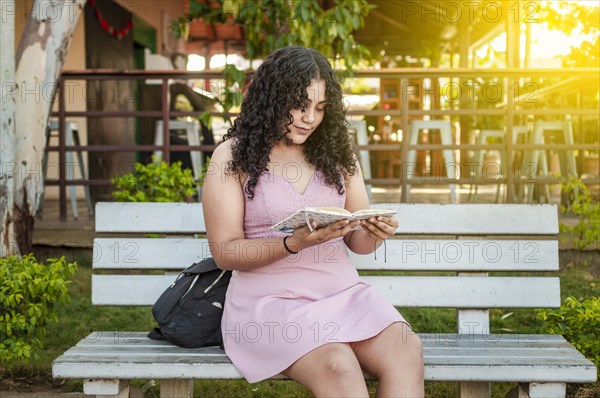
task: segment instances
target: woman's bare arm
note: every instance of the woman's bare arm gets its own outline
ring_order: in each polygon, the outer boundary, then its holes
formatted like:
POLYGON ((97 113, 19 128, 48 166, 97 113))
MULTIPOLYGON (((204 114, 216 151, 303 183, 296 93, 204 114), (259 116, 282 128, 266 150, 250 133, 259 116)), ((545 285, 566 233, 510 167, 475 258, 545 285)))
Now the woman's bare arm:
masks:
MULTIPOLYGON (((349 249, 358 254, 367 254, 372 252, 383 243, 383 240, 394 234, 399 222, 394 217, 382 217, 380 216, 361 221, 361 229, 352 231, 345 236, 344 240, 349 249)), ((357 161, 358 172, 350 178, 346 185, 346 201, 345 208, 351 212, 369 208, 370 205, 360 166, 357 161)))
POLYGON ((283 258, 289 254, 283 246, 282 239, 269 239, 253 240, 245 239, 243 228, 244 216, 244 195, 240 176, 232 174, 227 171, 228 162, 232 159, 231 154, 231 141, 226 141, 215 149, 208 169, 203 188, 203 208, 210 250, 217 264, 223 269, 247 270, 267 265, 283 258))

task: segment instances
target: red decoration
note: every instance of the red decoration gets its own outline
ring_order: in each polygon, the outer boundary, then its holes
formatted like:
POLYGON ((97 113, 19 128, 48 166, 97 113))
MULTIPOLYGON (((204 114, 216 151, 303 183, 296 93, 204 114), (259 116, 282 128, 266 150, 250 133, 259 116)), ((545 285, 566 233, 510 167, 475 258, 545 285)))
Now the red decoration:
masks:
POLYGON ((122 28, 118 29, 110 24, 102 15, 100 11, 96 6, 96 0, 89 0, 90 5, 94 11, 94 14, 100 25, 105 32, 113 37, 117 38, 119 40, 128 35, 131 30, 133 26, 133 19, 130 19, 122 28))

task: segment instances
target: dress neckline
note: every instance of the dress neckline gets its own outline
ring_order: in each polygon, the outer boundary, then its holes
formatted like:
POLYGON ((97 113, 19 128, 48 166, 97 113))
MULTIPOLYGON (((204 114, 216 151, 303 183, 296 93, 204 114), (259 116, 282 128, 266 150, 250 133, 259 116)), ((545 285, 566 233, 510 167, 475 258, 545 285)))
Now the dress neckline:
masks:
POLYGON ((284 181, 292 190, 297 195, 302 197, 306 195, 309 191, 317 175, 317 171, 313 172, 307 185, 303 193, 298 192, 293 184, 282 176, 276 174, 270 173, 268 170, 267 173, 269 176, 273 176, 279 179, 284 181))

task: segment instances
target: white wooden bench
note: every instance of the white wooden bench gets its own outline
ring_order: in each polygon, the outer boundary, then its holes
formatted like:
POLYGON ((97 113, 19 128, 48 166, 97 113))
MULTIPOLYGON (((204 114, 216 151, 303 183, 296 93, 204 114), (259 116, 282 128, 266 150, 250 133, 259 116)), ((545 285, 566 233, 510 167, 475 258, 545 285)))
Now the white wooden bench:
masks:
MULTIPOLYGON (((451 276, 368 276, 364 277, 398 307, 436 307, 457 309, 457 334, 426 334, 427 330, 417 330, 424 343, 425 380, 461 382, 460 389, 462 397, 490 397, 490 382, 520 382, 519 387, 512 393, 519 397, 565 397, 566 383, 595 382, 596 367, 559 335, 490 334, 489 308, 543 308, 560 306, 560 285, 558 276, 546 276, 549 271, 558 271, 558 213, 555 205, 498 205, 466 204, 462 205, 394 204, 380 206, 397 208, 400 225, 396 237, 387 241, 387 263, 381 247, 376 255, 352 256, 359 270, 452 272, 451 276), (545 272, 538 276, 491 276, 487 274, 495 271, 545 272)), ((174 272, 210 255, 207 240, 196 237, 206 231, 201 204, 129 203, 99 203, 96 208, 96 233, 105 235, 94 240, 93 268, 100 271, 92 276, 92 301, 94 305, 150 306, 175 277, 174 272), (160 238, 147 238, 148 233, 167 234, 160 238), (156 274, 155 270, 165 270, 164 274, 156 274), (136 270, 128 275, 122 270, 136 270)), ((89 335, 53 362, 53 377, 84 379, 84 393, 92 395, 129 396, 128 379, 160 379, 161 397, 186 397, 192 395, 192 379, 240 379, 241 375, 220 348, 182 349, 163 342, 147 339, 145 330, 138 333, 99 331, 89 335)))

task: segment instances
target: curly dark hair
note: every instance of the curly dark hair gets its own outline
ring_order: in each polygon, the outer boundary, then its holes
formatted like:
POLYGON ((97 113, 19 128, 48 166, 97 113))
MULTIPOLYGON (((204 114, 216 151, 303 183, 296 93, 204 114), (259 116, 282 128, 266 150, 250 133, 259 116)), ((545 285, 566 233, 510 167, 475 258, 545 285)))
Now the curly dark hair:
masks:
POLYGON ((224 136, 223 140, 232 139, 232 159, 228 166, 228 172, 248 175, 248 181, 245 192, 251 200, 260 175, 266 172, 270 153, 275 143, 282 141, 288 145, 293 144, 286 135, 291 129, 287 126, 294 121, 290 111, 294 109, 306 110, 308 103, 307 89, 313 80, 324 80, 326 87, 326 101, 324 118, 316 130, 312 133, 303 146, 305 158, 319 171, 324 175, 326 184, 337 187, 339 193, 344 194, 343 178, 356 174, 357 170, 353 144, 348 134, 348 124, 345 118, 342 90, 334 70, 324 56, 316 50, 297 46, 290 46, 272 52, 257 70, 245 94, 240 113, 233 125, 224 136))

